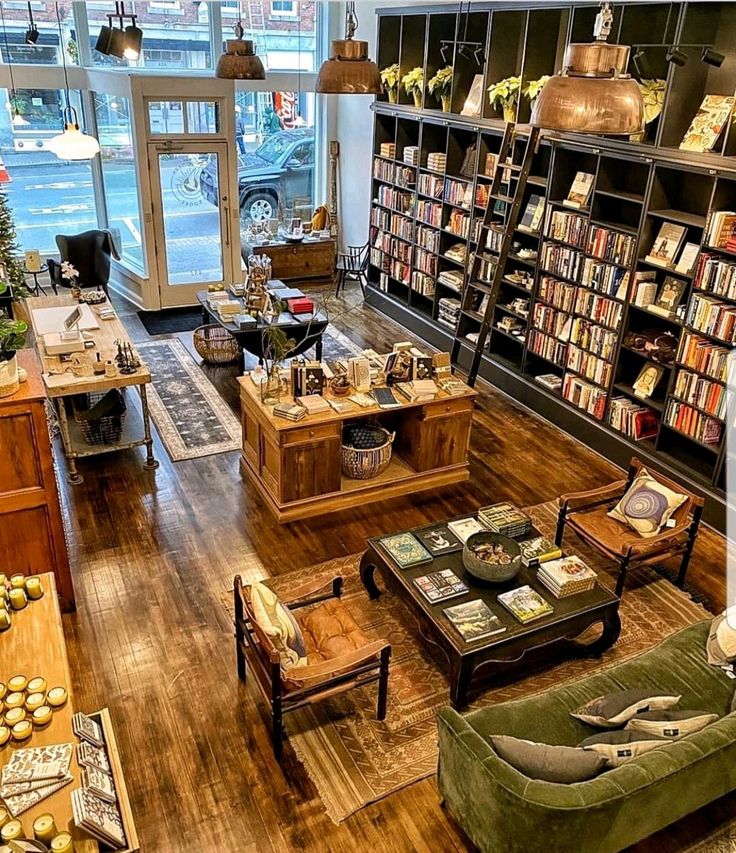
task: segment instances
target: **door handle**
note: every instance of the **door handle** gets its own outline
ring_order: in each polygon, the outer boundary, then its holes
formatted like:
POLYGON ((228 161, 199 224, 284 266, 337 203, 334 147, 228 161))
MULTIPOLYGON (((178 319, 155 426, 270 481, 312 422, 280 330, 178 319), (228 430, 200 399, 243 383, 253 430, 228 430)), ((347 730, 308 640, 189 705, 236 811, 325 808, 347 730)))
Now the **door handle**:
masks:
POLYGON ((230 211, 229 206, 225 205, 223 209, 225 217, 226 233, 225 245, 230 246, 231 241, 230 234, 230 211))

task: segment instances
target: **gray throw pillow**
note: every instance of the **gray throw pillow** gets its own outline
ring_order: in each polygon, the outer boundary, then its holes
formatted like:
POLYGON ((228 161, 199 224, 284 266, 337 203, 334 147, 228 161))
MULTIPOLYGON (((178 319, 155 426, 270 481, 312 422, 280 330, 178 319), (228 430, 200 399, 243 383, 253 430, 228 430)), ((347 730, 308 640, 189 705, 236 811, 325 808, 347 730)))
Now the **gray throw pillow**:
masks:
POLYGON ((500 757, 529 778, 565 784, 585 781, 593 778, 607 767, 606 757, 579 748, 544 744, 502 735, 492 735, 490 739, 495 750, 500 757))
POLYGON ((604 732, 592 736, 582 741, 580 745, 582 749, 594 752, 606 758, 610 767, 617 767, 632 759, 666 743, 671 742, 670 739, 642 732, 628 730, 626 731, 604 732))
POLYGON ((657 710, 641 713, 627 723, 625 730, 641 732, 669 738, 679 738, 699 731, 718 719, 718 714, 702 711, 670 710, 664 711, 657 710))
POLYGON ((710 664, 716 666, 727 666, 731 663, 736 662, 736 608, 725 612, 713 620, 707 642, 707 657, 710 664))
POLYGON ((668 709, 677 704, 681 697, 661 691, 637 688, 610 694, 595 698, 582 707, 571 712, 571 716, 591 725, 606 728, 614 728, 622 726, 635 716, 646 711, 668 709))

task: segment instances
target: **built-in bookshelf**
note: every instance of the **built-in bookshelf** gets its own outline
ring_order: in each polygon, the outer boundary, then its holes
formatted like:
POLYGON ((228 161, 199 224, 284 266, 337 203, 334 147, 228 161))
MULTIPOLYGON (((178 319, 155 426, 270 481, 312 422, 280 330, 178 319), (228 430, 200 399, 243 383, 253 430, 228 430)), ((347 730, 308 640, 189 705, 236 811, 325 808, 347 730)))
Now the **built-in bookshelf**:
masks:
MULTIPOLYGON (((733 427, 733 406, 726 393, 728 358, 736 343, 736 133, 731 121, 711 153, 679 151, 678 144, 704 94, 734 94, 736 55, 729 33, 736 33, 736 4, 704 3, 696 20, 692 3, 617 4, 613 39, 628 43, 707 40, 728 56, 721 69, 705 68, 693 51, 684 69, 667 64, 662 50, 650 51, 655 75, 666 80, 664 111, 639 141, 564 134, 545 134, 530 170, 518 222, 495 302, 489 286, 505 230, 528 132, 520 123, 499 191, 491 198, 490 191, 505 124, 485 99, 480 117, 460 115, 475 74, 483 74, 484 85, 515 73, 527 81, 558 69, 566 42, 589 40, 596 7, 560 3, 558 8, 513 9, 473 4, 474 37, 485 42, 486 63, 474 69, 468 57, 456 54, 451 113, 442 113, 427 93, 420 109, 402 92, 396 106, 379 99, 375 105, 374 148, 368 300, 443 350, 459 340, 459 368, 467 369, 473 358, 487 305, 493 304, 489 335, 481 355, 479 374, 624 466, 634 454, 707 495, 706 519, 723 527, 728 434, 733 427), (479 246, 480 227, 487 212, 490 223, 479 246), (405 239, 406 250, 391 241, 405 239)), ((408 59, 431 76, 443 64, 438 41, 455 38, 458 14, 413 8, 379 10, 379 63, 408 59)), ((527 121, 530 110, 522 97, 516 110, 519 122, 527 121)))

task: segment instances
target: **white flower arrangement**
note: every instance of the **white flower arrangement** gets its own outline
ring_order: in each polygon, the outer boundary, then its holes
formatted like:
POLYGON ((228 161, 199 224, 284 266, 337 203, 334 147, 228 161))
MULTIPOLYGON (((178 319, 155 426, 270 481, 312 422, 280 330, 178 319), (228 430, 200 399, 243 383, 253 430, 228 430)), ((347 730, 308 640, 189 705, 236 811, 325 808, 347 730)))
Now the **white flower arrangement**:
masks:
POLYGON ((78 279, 79 275, 79 271, 68 261, 63 261, 61 264, 61 272, 62 278, 66 279, 67 281, 74 282, 78 279))

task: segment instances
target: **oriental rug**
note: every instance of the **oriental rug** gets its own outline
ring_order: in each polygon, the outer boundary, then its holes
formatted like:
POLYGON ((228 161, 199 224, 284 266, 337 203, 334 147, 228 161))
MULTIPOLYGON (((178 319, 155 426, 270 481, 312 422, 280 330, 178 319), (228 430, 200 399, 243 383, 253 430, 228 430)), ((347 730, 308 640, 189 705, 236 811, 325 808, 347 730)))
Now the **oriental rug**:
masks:
MULTIPOLYGON (((383 593, 377 601, 370 601, 358 577, 359 553, 272 578, 267 582, 277 591, 286 591, 308 581, 342 575, 346 581, 343 601, 368 636, 387 639, 392 645, 387 718, 381 723, 375 719, 377 685, 352 691, 322 703, 286 715, 285 722, 288 735, 286 749, 292 747, 316 786, 330 819, 338 823, 361 808, 436 772, 438 752, 435 716, 439 708, 448 704, 447 663, 429 638, 422 637, 411 613, 395 595, 383 593)), ((623 626, 619 641, 600 659, 563 659, 551 667, 471 696, 470 710, 508 700, 527 697, 593 673, 641 653, 679 629, 710 616, 706 609, 651 568, 632 571, 620 611, 623 626)), ((566 545, 596 569, 603 584, 612 589, 615 582, 612 569, 571 532, 566 535, 566 545)), ((551 502, 528 508, 537 527, 547 536, 553 536, 557 505, 551 502)))

